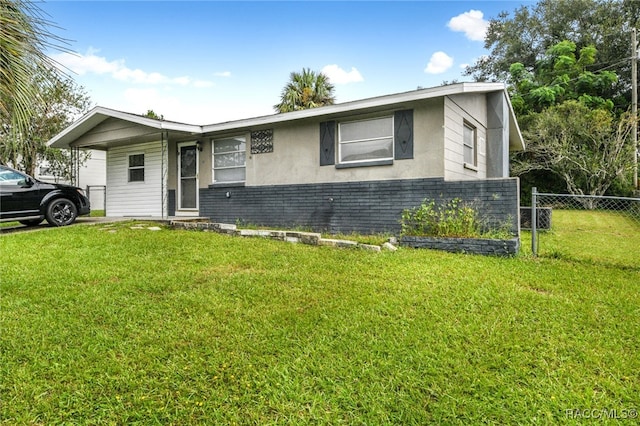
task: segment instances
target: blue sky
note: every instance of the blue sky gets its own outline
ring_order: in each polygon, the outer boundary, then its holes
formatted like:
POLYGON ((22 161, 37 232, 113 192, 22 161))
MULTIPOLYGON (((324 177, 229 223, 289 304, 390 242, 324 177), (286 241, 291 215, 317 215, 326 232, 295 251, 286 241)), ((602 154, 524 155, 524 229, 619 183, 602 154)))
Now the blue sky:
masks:
POLYGON ((72 76, 88 93, 95 104, 141 115, 151 108, 166 119, 194 124, 207 124, 272 114, 291 72, 307 68, 325 72, 334 84, 337 103, 440 85, 443 81, 470 80, 462 74, 462 68, 488 52, 483 48, 483 36, 489 19, 504 11, 512 12, 521 5, 532 5, 531 1, 332 1, 232 2, 210 1, 72 1, 49 0, 40 5, 49 20, 57 25, 56 34, 68 40, 74 55, 50 52, 51 56, 73 71, 72 76))

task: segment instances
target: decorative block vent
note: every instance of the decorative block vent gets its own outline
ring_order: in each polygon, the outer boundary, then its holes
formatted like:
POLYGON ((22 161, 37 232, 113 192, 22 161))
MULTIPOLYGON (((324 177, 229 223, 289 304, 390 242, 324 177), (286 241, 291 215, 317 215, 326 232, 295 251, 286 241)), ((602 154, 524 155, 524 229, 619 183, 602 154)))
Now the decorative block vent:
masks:
POLYGON ((273 129, 263 130, 255 131, 251 132, 251 154, 257 154, 268 153, 273 152, 273 129))

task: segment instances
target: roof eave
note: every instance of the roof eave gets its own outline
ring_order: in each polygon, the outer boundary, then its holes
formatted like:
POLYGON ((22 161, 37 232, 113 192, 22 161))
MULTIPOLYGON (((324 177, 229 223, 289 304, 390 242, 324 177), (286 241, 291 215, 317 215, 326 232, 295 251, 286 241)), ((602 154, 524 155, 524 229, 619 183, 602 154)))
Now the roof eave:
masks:
POLYGON ((73 143, 84 134, 108 118, 115 118, 161 131, 164 130, 188 134, 199 134, 203 131, 201 126, 187 124, 168 121, 158 120, 111 109, 103 107, 97 106, 83 116, 47 142, 48 147, 67 149, 73 147, 80 147, 73 143))

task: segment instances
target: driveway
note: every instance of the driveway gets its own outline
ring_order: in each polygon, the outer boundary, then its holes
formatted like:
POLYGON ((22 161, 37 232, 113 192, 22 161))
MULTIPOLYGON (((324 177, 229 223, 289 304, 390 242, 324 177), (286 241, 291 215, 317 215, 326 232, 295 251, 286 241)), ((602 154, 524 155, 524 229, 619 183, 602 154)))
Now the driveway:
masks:
MULTIPOLYGON (((195 217, 180 217, 172 216, 163 218, 157 217, 93 217, 83 216, 77 218, 75 222, 69 226, 87 225, 137 220, 163 223, 167 223, 177 219, 184 221, 188 221, 193 220, 197 221, 208 220, 208 218, 193 216, 195 217)), ((26 226, 20 224, 13 226, 0 227, 0 234, 5 234, 19 232, 27 232, 55 228, 47 223, 45 220, 42 223, 36 226, 26 226)))
MULTIPOLYGON (((71 226, 105 223, 110 223, 122 221, 132 220, 132 218, 116 217, 93 217, 83 216, 76 219, 76 220, 71 226)), ((0 234, 5 234, 19 232, 25 232, 41 230, 52 228, 55 228, 44 221, 42 223, 36 226, 27 226, 19 224, 12 226, 0 227, 0 234)))

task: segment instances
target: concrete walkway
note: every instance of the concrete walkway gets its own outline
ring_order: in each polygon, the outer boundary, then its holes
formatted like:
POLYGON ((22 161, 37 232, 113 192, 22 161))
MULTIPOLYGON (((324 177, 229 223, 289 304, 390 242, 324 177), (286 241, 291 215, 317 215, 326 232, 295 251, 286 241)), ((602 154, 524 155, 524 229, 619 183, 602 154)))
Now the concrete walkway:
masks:
MULTIPOLYGON (((173 220, 183 220, 187 221, 208 219, 209 218, 189 217, 176 217, 174 216, 166 218, 156 217, 96 217, 82 216, 77 218, 75 222, 71 226, 101 224, 120 222, 136 220, 149 221, 161 223, 168 223, 173 220)), ((14 226, 0 227, 0 234, 6 234, 20 232, 27 232, 54 228, 44 221, 42 223, 36 226, 27 226, 19 224, 14 226)))

